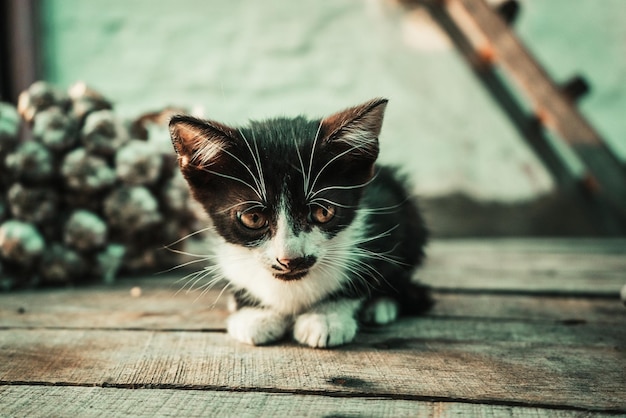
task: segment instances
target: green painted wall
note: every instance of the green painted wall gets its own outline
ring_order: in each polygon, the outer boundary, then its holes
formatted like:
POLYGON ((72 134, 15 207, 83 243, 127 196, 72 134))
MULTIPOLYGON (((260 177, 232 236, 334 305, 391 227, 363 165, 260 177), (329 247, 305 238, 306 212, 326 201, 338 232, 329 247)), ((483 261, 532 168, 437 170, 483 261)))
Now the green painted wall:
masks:
MULTIPOLYGON (((64 88, 81 79, 113 99, 120 114, 129 117, 172 104, 201 110, 206 117, 237 124, 252 118, 302 114, 320 116, 380 95, 391 99, 381 139, 383 161, 401 164, 415 181, 418 192, 430 196, 462 191, 480 199, 512 201, 534 197, 553 188, 548 174, 473 77, 444 36, 419 12, 407 14, 392 2, 382 0, 220 1, 182 0, 173 1, 135 0, 43 0, 46 78, 64 88)), ((555 77, 562 80, 579 71, 588 77, 593 87, 592 95, 582 101, 582 109, 626 160, 626 128, 623 115, 626 104, 626 25, 626 2, 622 0, 526 0, 517 26, 522 37, 555 77)))

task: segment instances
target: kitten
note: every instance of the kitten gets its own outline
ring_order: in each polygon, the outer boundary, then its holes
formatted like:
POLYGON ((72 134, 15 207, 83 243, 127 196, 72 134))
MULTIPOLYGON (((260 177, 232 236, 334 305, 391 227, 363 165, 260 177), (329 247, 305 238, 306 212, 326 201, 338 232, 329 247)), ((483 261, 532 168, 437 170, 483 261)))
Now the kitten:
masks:
POLYGON ((180 167, 194 197, 210 216, 221 241, 214 249, 219 270, 234 288, 234 312, 227 320, 228 333, 237 340, 257 346, 274 342, 291 333, 297 342, 314 347, 331 347, 351 342, 355 338, 359 320, 367 323, 384 324, 394 321, 400 313, 420 313, 429 308, 431 303, 427 289, 411 282, 412 271, 422 262, 427 232, 417 208, 391 168, 375 165, 379 150, 378 140, 387 99, 376 99, 319 120, 309 120, 303 117, 274 119, 250 123, 247 127, 233 128, 217 122, 201 120, 188 116, 174 116, 170 122, 170 131, 180 167))

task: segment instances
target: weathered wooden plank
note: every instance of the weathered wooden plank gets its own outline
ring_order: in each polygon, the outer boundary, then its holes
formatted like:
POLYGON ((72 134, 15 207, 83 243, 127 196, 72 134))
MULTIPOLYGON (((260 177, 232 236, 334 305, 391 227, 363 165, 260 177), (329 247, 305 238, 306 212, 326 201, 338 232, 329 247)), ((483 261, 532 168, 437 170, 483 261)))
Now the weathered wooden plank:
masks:
MULTIPOLYGON (((626 310, 618 301, 489 295, 438 294, 436 298, 438 302, 428 317, 407 319, 391 326, 370 330, 378 333, 381 339, 391 340, 399 338, 433 338, 460 341, 478 336, 484 340, 543 342, 584 345, 593 343, 615 345, 622 341, 626 332, 614 327, 626 323, 626 310)), ((190 303, 191 295, 173 295, 159 287, 160 281, 146 281, 140 303, 136 303, 127 290, 107 288, 103 291, 98 289, 60 290, 53 292, 24 293, 0 299, 0 326, 8 328, 32 327, 43 328, 86 328, 178 330, 223 330, 227 313, 222 306, 209 310, 203 302, 190 303), (21 314, 17 307, 26 307, 21 314)), ((219 294, 216 292, 206 296, 210 302, 219 294)))
POLYGON ((218 297, 221 291, 212 291, 205 295, 200 292, 177 292, 182 285, 176 284, 177 277, 171 275, 155 279, 146 278, 122 280, 111 286, 94 286, 65 289, 51 289, 0 294, 0 327, 59 327, 84 328, 188 329, 201 330, 216 329, 223 329, 226 316, 226 296, 218 297), (141 289, 141 296, 133 296, 131 290, 136 287, 141 289))
POLYGON ((624 283, 626 268, 626 240, 577 240, 557 241, 531 240, 458 240, 447 242, 437 241, 430 244, 426 266, 415 275, 422 281, 440 289, 474 289, 516 292, 527 292, 542 293, 616 296, 624 283))
MULTIPOLYGON (((364 329, 355 344, 336 350, 312 350, 287 342, 271 347, 250 347, 236 343, 222 332, 197 332, 198 330, 222 330, 226 314, 222 298, 216 310, 209 310, 217 291, 197 300, 197 294, 176 293, 180 286, 171 275, 157 280, 122 281, 114 286, 24 292, 0 295, 0 371, 0 380, 10 391, 35 385, 115 386, 114 393, 100 387, 98 393, 111 393, 88 405, 106 405, 124 393, 174 393, 166 405, 177 411, 204 412, 205 403, 199 401, 196 406, 186 395, 216 393, 232 396, 236 411, 238 395, 222 391, 237 390, 274 399, 274 392, 294 393, 315 401, 345 397, 386 398, 368 405, 366 411, 390 411, 388 415, 396 416, 405 410, 390 403, 404 402, 423 406, 428 399, 446 400, 445 405, 476 403, 593 409, 626 413, 624 348, 626 344, 625 311, 617 300, 520 295, 525 287, 506 295, 480 292, 479 286, 465 288, 478 293, 437 293, 438 302, 428 318, 406 319, 387 327, 364 329), (142 297, 133 298, 129 290, 134 284, 142 287, 142 297), (129 391, 136 387, 154 387, 153 391, 129 391)), ((446 264, 448 255, 486 252, 492 265, 500 259, 498 252, 516 254, 532 258, 538 254, 573 254, 581 258, 597 255, 621 256, 625 251, 618 245, 586 243, 532 243, 515 241, 496 244, 457 241, 446 243, 434 242, 434 254, 444 255, 438 262, 446 264)), ((427 406, 425 411, 467 415, 493 413, 499 416, 505 413, 488 405, 487 409, 461 410, 427 406)), ((262 400, 272 412, 283 401, 262 400)), ((529 408, 524 413, 542 413, 546 411, 529 408)), ((44 387, 43 392, 54 394, 52 387, 44 387)), ((518 268, 526 268, 522 256, 518 268)), ((5 397, 0 395, 0 411, 5 397)))
MULTIPOLYGON (((435 402, 372 398, 333 397, 286 393, 273 393, 153 389, 139 389, 133 390, 113 388, 52 386, 0 386, 0 408, 6 416, 25 416, 32 417, 69 416, 90 417, 101 416, 166 417, 205 416, 234 417, 281 417, 285 416, 300 417, 346 416, 373 417, 412 417, 421 416, 444 417, 473 416, 491 416, 517 418, 530 417, 568 418, 587 417, 589 412, 580 411, 451 402, 435 402)), ((597 414, 598 418, 615 415, 597 414)))
POLYGON ((294 392, 305 394, 324 394, 392 397, 406 400, 430 398, 485 403, 506 403, 626 412, 626 403, 623 347, 593 346, 560 346, 510 341, 483 341, 479 332, 472 341, 455 341, 420 339, 406 339, 395 345, 375 334, 362 334, 356 344, 333 350, 316 350, 289 344, 261 347, 253 347, 237 343, 222 333, 74 330, 0 330, 0 383, 68 384, 86 386, 147 387, 294 392))
MULTIPOLYGON (((124 280, 112 286, 95 286, 72 289, 53 289, 0 294, 0 327, 94 328, 131 329, 219 330, 224 328, 227 296, 221 293, 219 288, 199 297, 201 292, 177 293, 172 284, 176 281, 174 276, 156 279, 134 280, 124 280), (140 297, 133 297, 130 290, 137 284, 142 290, 140 297)), ((594 299, 512 295, 447 293, 435 292, 434 297, 437 303, 428 316, 437 317, 458 317, 527 320, 561 321, 595 323, 626 323, 626 311, 617 298, 611 299, 594 299)))
POLYGON ((573 239, 569 238, 468 238, 464 239, 436 240, 431 242, 429 247, 430 251, 438 252, 466 250, 471 251, 488 249, 492 251, 514 251, 550 254, 576 253, 585 256, 591 254, 626 254, 626 239, 622 238, 577 238, 573 239))
POLYGON ((515 342, 531 345, 536 344, 554 347, 557 351, 564 346, 589 347, 603 347, 607 348, 626 347, 626 327, 622 324, 590 324, 576 320, 561 322, 533 322, 505 320, 495 320, 491 321, 462 318, 458 319, 448 318, 437 319, 431 318, 408 319, 408 318, 386 326, 377 328, 369 327, 364 327, 361 331, 363 335, 358 341, 371 342, 381 347, 394 347, 409 344, 413 341, 443 341, 453 343, 475 342, 486 343, 515 342))
POLYGON ((434 296, 436 303, 428 315, 434 317, 462 317, 478 319, 485 319, 542 321, 579 322, 591 323, 622 324, 626 323, 626 310, 617 297, 605 299, 587 298, 576 297, 572 298, 541 296, 537 295, 496 294, 472 293, 473 294, 435 292, 434 296))

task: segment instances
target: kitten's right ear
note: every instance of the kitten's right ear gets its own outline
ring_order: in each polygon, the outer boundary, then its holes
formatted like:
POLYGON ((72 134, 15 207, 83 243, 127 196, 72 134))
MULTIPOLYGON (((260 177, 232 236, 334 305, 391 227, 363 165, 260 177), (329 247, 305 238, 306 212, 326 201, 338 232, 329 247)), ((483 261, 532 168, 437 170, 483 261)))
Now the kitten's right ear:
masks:
POLYGON ((212 164, 220 154, 237 135, 235 130, 225 125, 212 121, 207 121, 189 116, 181 115, 176 115, 171 118, 169 125, 170 136, 174 147, 178 155, 179 163, 182 169, 190 165, 196 167, 205 167, 212 164))
POLYGON ((325 118, 321 121, 320 133, 326 144, 348 147, 351 155, 369 159, 373 162, 377 157, 379 152, 378 139, 381 129, 385 110, 388 100, 382 98, 378 98, 342 111, 325 118))

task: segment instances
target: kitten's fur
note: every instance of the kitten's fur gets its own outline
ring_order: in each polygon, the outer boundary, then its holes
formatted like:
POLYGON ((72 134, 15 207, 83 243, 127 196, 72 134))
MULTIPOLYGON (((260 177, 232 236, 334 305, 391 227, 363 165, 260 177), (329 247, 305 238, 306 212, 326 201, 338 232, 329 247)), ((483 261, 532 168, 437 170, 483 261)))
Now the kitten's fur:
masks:
POLYGON ((238 340, 255 345, 271 343, 291 332, 298 342, 314 347, 336 346, 354 340, 359 320, 377 324, 392 323, 400 313, 419 313, 430 307, 430 300, 426 289, 411 282, 412 271, 422 262, 426 231, 417 208, 392 170, 375 164, 379 151, 378 140, 387 100, 377 99, 318 120, 279 118, 250 124, 239 129, 187 116, 174 116, 169 125, 181 170, 188 182, 193 195, 210 216, 221 241, 214 249, 220 272, 234 287, 235 312, 228 319, 228 333, 238 340))

